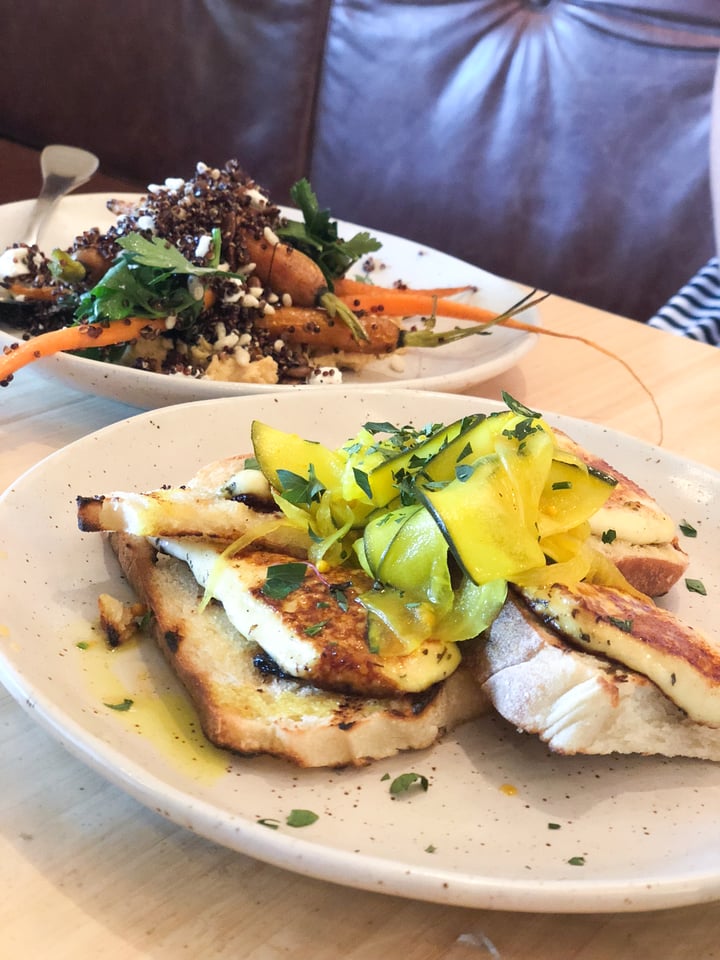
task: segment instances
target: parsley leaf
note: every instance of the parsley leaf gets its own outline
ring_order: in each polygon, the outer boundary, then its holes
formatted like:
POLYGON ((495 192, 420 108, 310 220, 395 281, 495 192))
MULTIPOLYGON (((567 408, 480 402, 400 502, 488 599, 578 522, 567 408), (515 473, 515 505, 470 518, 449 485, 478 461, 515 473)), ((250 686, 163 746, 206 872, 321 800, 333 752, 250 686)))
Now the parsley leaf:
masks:
POLYGON ((683 535, 689 538, 693 538, 697 537, 697 531, 695 527, 687 520, 683 519, 679 524, 679 528, 683 535))
POLYGON ((283 599, 295 590, 299 588, 304 579, 307 572, 307 565, 302 562, 291 562, 280 564, 276 564, 267 568, 267 578, 262 587, 262 593, 273 599, 283 599))
MULTIPOLYGON (((152 318, 177 315, 192 323, 204 308, 202 287, 197 279, 193 287, 192 279, 219 273, 217 265, 205 267, 193 265, 176 247, 157 237, 149 239, 138 233, 130 233, 117 240, 122 249, 109 269, 95 286, 79 298, 75 316, 76 320, 90 322, 122 319, 131 316, 152 318)), ((215 252, 212 259, 219 262, 220 248, 220 231, 213 231, 215 252)))
POLYGON ((402 774, 395 778, 390 785, 389 790, 391 794, 396 795, 409 791, 414 785, 423 791, 427 791, 429 787, 429 782, 426 776, 412 772, 402 774))
POLYGON ((286 819, 286 825, 293 827, 304 827, 312 824, 319 819, 319 815, 310 810, 300 809, 293 809, 288 815, 286 819))
POLYGON ((123 700, 117 703, 104 703, 105 706, 113 710, 120 712, 128 712, 134 703, 133 699, 125 698, 123 700))
POLYGON ((331 290, 334 281, 343 275, 363 255, 379 250, 382 244, 365 231, 361 231, 348 240, 340 239, 337 221, 331 220, 329 210, 321 208, 308 180, 304 178, 294 184, 290 191, 292 199, 303 215, 303 222, 289 221, 274 231, 280 238, 300 250, 316 262, 322 271, 331 290))
POLYGON ((317 478, 313 464, 310 463, 307 478, 283 468, 277 469, 277 475, 281 488, 281 496, 292 504, 309 506, 314 502, 319 501, 322 494, 326 488, 317 478))

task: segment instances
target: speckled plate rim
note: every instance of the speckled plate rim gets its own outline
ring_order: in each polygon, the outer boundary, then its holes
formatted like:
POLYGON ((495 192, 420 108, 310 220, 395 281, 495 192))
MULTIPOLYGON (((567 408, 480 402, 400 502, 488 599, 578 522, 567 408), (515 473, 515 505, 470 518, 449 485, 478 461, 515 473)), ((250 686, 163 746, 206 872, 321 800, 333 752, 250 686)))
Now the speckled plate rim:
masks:
MULTIPOLYGON (((357 373, 347 372, 343 374, 346 389, 364 390, 375 385, 389 389, 421 389, 458 392, 509 370, 536 344, 536 335, 499 327, 487 334, 434 350, 408 349, 401 362, 404 369, 396 370, 390 360, 375 360, 357 373)), ((66 354, 58 354, 36 362, 35 368, 48 378, 58 380, 81 391, 112 399, 145 409, 205 399, 305 390, 306 385, 235 384, 156 374, 66 354)), ((479 291, 472 300, 501 313, 526 294, 520 286, 421 244, 378 231, 370 231, 384 244, 376 259, 380 267, 372 274, 378 284, 391 285, 396 278, 417 286, 450 286, 474 284, 479 291)), ((110 198, 133 200, 138 194, 89 194, 73 195, 62 200, 40 238, 41 250, 67 246, 75 236, 95 225, 106 230, 116 219, 105 207, 110 198)), ((30 213, 32 200, 0 205, 0 251, 17 240, 30 213)), ((16 330, 0 325, 0 349, 18 339, 16 330)), ((523 322, 538 324, 538 310, 532 307, 522 314, 523 322)), ((347 235, 365 228, 339 220, 341 232, 347 235)), ((439 318, 438 330, 471 324, 439 318)), ((298 212, 282 207, 287 214, 299 218, 298 212)))
MULTIPOLYGON (((319 387, 291 399, 286 395, 201 402, 140 414, 73 443, 24 474, 0 499, 0 678, 16 700, 73 753, 151 809, 220 844, 299 873, 355 887, 460 906, 524 911, 603 912, 656 909, 711 900, 720 896, 720 842, 716 837, 716 811, 720 798, 720 766, 699 761, 646 758, 552 758, 534 739, 518 737, 491 717, 462 728, 435 747, 355 771, 296 771, 271 760, 230 758, 228 771, 211 784, 186 775, 152 743, 123 731, 109 711, 99 714, 81 680, 78 654, 57 634, 64 621, 93 617, 95 596, 114 577, 99 538, 76 533, 73 496, 126 486, 132 476, 144 490, 152 480, 184 479, 199 462, 236 451, 238 442, 255 416, 336 443, 368 418, 420 424, 498 407, 492 401, 415 391, 357 393, 319 387), (390 801, 382 779, 410 769, 431 772, 431 789, 400 801, 390 801), (278 816, 290 806, 318 810, 321 819, 304 831, 270 830, 258 822, 262 816, 278 816), (45 603, 30 615, 26 604, 39 586, 26 571, 42 577, 45 603), (45 528, 29 522, 40 505, 45 528), (585 866, 568 865, 579 854, 585 866), (546 832, 554 820, 563 830, 546 832)), ((720 569, 711 547, 720 532, 720 474, 624 435, 566 417, 549 419, 650 488, 674 515, 697 521, 703 536, 688 544, 692 573, 703 578, 711 598, 720 588, 720 569)), ((675 589, 667 603, 698 626, 712 629, 711 600, 675 589)))

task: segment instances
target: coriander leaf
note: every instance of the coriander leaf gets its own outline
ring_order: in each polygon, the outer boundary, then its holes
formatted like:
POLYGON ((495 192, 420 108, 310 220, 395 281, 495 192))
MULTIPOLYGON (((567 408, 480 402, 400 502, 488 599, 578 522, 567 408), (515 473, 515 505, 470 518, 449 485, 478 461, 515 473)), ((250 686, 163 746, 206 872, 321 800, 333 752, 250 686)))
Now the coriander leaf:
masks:
POLYGON ((604 531, 601 535, 601 539, 603 543, 610 544, 615 540, 617 535, 615 529, 609 529, 604 531))
POLYGON ((302 562, 291 562, 280 564, 276 564, 267 568, 267 578, 261 589, 263 594, 273 599, 283 599, 295 590, 299 588, 303 581, 307 572, 307 565, 302 562))
POLYGON ((328 624, 329 620, 325 619, 314 624, 306 626, 303 632, 307 635, 311 637, 315 636, 322 631, 323 628, 328 624))
POLYGON ((701 580, 690 578, 686 578, 685 581, 686 587, 689 591, 705 596, 707 595, 706 588, 701 580))

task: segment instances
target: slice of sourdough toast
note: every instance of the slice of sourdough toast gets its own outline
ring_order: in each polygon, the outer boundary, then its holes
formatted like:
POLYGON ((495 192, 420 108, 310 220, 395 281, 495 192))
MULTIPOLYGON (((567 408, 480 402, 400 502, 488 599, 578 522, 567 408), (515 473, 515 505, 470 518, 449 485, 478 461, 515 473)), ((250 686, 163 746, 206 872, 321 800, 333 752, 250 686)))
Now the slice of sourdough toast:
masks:
POLYGON ((707 726, 693 720, 647 677, 601 655, 581 651, 558 631, 546 626, 518 595, 512 595, 484 638, 468 647, 465 665, 481 685, 497 712, 522 732, 538 735, 553 751, 562 754, 656 754, 720 760, 720 728, 707 726))
POLYGON ((360 766, 408 749, 417 750, 434 744, 444 732, 487 711, 489 703, 464 667, 423 693, 371 698, 333 693, 278 672, 276 667, 259 646, 233 628, 220 604, 212 603, 199 611, 202 591, 184 562, 157 552, 145 538, 116 532, 109 538, 124 572, 141 602, 153 612, 152 628, 159 647, 185 687, 198 714, 205 735, 215 745, 244 755, 267 754, 286 759, 302 767, 360 766))

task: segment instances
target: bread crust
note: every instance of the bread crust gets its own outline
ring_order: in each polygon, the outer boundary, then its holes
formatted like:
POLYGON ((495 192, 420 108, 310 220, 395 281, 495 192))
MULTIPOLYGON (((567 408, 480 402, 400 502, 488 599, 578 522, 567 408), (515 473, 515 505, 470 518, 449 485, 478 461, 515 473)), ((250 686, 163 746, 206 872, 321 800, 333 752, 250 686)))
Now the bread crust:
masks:
POLYGON ((220 605, 212 602, 201 612, 197 609, 202 594, 185 563, 157 552, 145 538, 114 532, 109 539, 126 576, 141 601, 153 611, 153 633, 161 651, 185 687, 198 714, 205 736, 215 745, 243 755, 270 754, 304 767, 360 766, 405 750, 427 748, 452 728, 485 712, 490 705, 468 671, 462 665, 450 678, 421 694, 408 694, 385 699, 343 695, 322 690, 307 683, 274 672, 256 643, 250 642, 233 628, 220 605))
POLYGON ((544 625, 517 597, 511 596, 483 640, 471 644, 464 662, 500 714, 522 732, 538 735, 555 752, 562 754, 656 754, 720 760, 720 729, 703 726, 691 720, 648 679, 600 656, 575 649, 558 634, 544 625))

